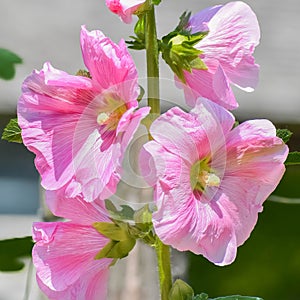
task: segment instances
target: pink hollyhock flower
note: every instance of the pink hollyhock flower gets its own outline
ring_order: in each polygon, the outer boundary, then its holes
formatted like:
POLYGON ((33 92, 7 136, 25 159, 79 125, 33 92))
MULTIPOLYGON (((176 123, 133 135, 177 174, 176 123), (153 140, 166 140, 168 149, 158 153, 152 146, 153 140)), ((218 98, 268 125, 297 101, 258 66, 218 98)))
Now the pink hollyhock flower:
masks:
POLYGON ((33 224, 33 238, 36 243, 33 248, 32 254, 33 260, 36 270, 37 281, 41 289, 50 299, 59 300, 81 300, 86 299, 93 300, 106 299, 108 279, 108 269, 113 260, 107 258, 96 260, 95 257, 99 251, 110 241, 106 237, 99 233, 93 226, 93 222, 111 222, 103 205, 103 201, 96 200, 92 203, 88 203, 79 197, 72 199, 70 198, 66 199, 62 190, 58 192, 49 192, 48 198, 58 198, 54 201, 48 201, 51 209, 58 216, 70 219, 68 222, 39 222, 33 224))
POLYGON ((81 35, 81 45, 84 62, 91 76, 73 76, 52 67, 50 63, 46 63, 41 71, 35 71, 24 81, 21 96, 18 105, 18 119, 22 132, 23 140, 28 149, 36 154, 35 164, 42 178, 42 184, 46 190, 56 190, 71 182, 79 185, 86 201, 92 201, 100 195, 102 199, 114 193, 120 179, 121 163, 125 150, 138 126, 141 120, 149 111, 148 107, 137 110, 139 90, 136 68, 123 40, 117 46, 100 31, 88 31, 82 26, 81 35))
POLYGON ((132 14, 134 14, 138 9, 146 0, 106 0, 106 4, 109 9, 114 13, 120 16, 121 19, 126 23, 131 23, 132 19, 132 14))
POLYGON ((186 84, 178 83, 184 88, 186 96, 186 100, 189 105, 194 106, 198 95, 212 100, 228 109, 234 109, 238 107, 237 103, 230 85, 233 84, 242 89, 249 92, 253 90, 258 84, 259 66, 255 63, 252 55, 256 46, 259 44, 260 34, 259 24, 254 13, 248 5, 242 2, 237 1, 218 6, 210 7, 192 16, 189 22, 188 28, 192 33, 209 31, 207 35, 194 47, 204 52, 199 56, 207 66, 207 70, 201 70, 193 69, 191 73, 184 71, 186 84))
POLYGON ((237 247, 243 244, 249 236, 257 221, 258 213, 262 211, 262 204, 278 184, 285 171, 284 162, 288 153, 288 148, 281 139, 276 137, 275 127, 267 120, 257 120, 247 121, 232 129, 234 122, 234 117, 222 107, 210 101, 204 99, 196 103, 190 113, 183 112, 180 108, 174 107, 154 121, 150 129, 153 140, 145 144, 142 150, 140 160, 142 173, 150 185, 154 187, 154 200, 158 210, 153 213, 153 221, 155 232, 163 242, 181 251, 189 250, 197 254, 201 254, 217 265, 226 265, 232 263, 236 257, 237 247))

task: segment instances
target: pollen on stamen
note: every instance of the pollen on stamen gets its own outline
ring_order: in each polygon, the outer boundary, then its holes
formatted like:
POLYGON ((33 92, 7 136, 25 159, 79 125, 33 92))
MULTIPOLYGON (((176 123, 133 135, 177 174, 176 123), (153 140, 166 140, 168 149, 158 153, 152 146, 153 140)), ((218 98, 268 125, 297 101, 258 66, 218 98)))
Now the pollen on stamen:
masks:
POLYGON ((207 176, 206 181, 206 185, 209 186, 214 186, 218 187, 220 184, 220 178, 216 175, 212 173, 211 173, 207 176))
POLYGON ((110 114, 103 112, 102 112, 98 114, 97 119, 97 123, 100 125, 106 124, 104 123, 109 120, 110 116, 110 114))

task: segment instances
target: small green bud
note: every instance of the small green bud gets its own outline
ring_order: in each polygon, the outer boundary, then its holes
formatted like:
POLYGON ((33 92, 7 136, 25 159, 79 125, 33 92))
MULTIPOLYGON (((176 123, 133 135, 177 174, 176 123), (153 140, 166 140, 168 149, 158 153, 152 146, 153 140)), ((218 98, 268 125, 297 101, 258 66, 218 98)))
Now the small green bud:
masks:
POLYGON ((183 281, 179 279, 177 279, 173 285, 170 291, 169 298, 169 300, 192 300, 194 296, 194 292, 192 288, 186 283, 183 281))
POLYGON ((293 133, 287 129, 277 129, 276 132, 276 136, 282 139, 284 143, 287 143, 290 139, 293 133))
POLYGON ((160 49, 162 53, 162 57, 182 82, 185 82, 184 74, 184 70, 192 73, 192 69, 199 69, 206 70, 207 67, 200 57, 203 52, 195 47, 197 43, 203 39, 209 32, 200 32, 192 34, 188 29, 188 25, 189 19, 191 14, 185 12, 180 18, 179 25, 170 33, 162 38, 160 45, 160 49))
POLYGON ((76 76, 80 76, 90 78, 91 79, 92 78, 90 74, 90 73, 86 70, 81 69, 77 71, 76 76))

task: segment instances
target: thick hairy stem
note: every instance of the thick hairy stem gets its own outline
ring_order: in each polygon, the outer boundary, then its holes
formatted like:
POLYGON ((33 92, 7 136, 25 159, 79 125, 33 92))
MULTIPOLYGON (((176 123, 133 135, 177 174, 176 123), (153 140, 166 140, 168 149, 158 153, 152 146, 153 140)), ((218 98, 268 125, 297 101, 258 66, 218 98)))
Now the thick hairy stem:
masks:
POLYGON ((172 285, 171 265, 170 258, 170 247, 166 245, 165 245, 157 238, 156 246, 155 246, 158 264, 159 279, 160 285, 161 296, 161 300, 167 300, 169 299, 169 295, 172 285))
POLYGON ((148 104, 151 108, 151 114, 160 114, 160 110, 159 87, 159 55, 157 38, 156 27, 155 14, 154 7, 152 4, 149 9, 146 13, 145 20, 145 37, 147 64, 147 74, 148 96, 148 104))

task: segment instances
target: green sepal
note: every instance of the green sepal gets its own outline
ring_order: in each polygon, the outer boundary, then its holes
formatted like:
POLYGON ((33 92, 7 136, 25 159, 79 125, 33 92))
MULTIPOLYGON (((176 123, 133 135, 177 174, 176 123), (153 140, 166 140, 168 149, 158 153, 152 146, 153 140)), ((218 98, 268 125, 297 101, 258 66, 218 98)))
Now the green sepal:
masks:
POLYGON ((12 52, 6 49, 0 48, 0 78, 7 80, 8 80, 12 79, 15 75, 15 64, 17 64, 22 63, 22 59, 19 56, 12 52))
POLYGON ((95 259, 110 258, 116 259, 120 259, 126 257, 133 248, 135 246, 136 240, 132 238, 123 241, 119 241, 111 240, 95 257, 95 259))
POLYGON ((144 41, 145 39, 145 16, 144 14, 140 16, 139 17, 137 23, 136 23, 134 28, 134 32, 137 38, 139 38, 139 39, 144 41))
POLYGON ((145 49, 145 43, 136 37, 134 36, 128 36, 133 40, 127 40, 125 41, 128 46, 129 49, 137 50, 141 50, 145 49))
POLYGON ((293 134, 292 132, 287 129, 277 129, 276 132, 276 136, 282 139, 284 143, 287 143, 290 139, 293 134))
POLYGON ((138 223, 147 224, 151 224, 152 222, 152 213, 149 208, 149 206, 147 203, 146 205, 141 208, 142 209, 137 210, 134 214, 134 219, 135 223, 140 224, 138 223))
POLYGON ((190 286, 186 283, 180 279, 177 279, 172 286, 172 287, 169 294, 169 300, 193 300, 194 294, 194 292, 191 286, 190 286))
POLYGON ((140 91, 139 95, 137 99, 138 102, 140 102, 143 98, 145 94, 145 92, 144 88, 140 85, 139 84, 140 91))
POLYGON ((191 12, 186 11, 178 18, 180 19, 179 23, 175 29, 174 31, 183 33, 190 34, 190 30, 186 29, 188 28, 188 24, 191 16, 191 12))
POLYGON ((17 238, 2 240, 0 242, 0 271, 4 272, 5 271, 17 271, 22 269, 26 265, 20 259, 27 257, 31 257, 32 248, 34 244, 31 235, 27 237, 17 238))
POLYGON ((154 246, 156 242, 156 237, 153 231, 152 217, 152 213, 149 208, 149 204, 147 204, 135 212, 134 217, 135 225, 130 227, 129 229, 133 236, 134 236, 139 239, 143 240, 143 242, 151 246, 154 246))
POLYGON ((172 70, 178 77, 181 81, 185 83, 185 80, 183 71, 185 70, 192 73, 192 69, 199 69, 206 70, 207 67, 200 57, 203 52, 200 50, 193 47, 206 36, 209 32, 199 32, 192 34, 191 33, 188 27, 188 23, 190 18, 191 13, 186 12, 181 15, 179 23, 175 30, 171 32, 167 35, 163 37, 159 45, 162 53, 162 57, 172 70))
POLYGON ((100 233, 108 238, 112 240, 118 241, 122 241, 128 239, 129 234, 128 231, 128 227, 127 223, 123 223, 119 222, 117 223, 103 222, 95 222, 97 223, 93 223, 93 227, 100 233))
POLYGON ((107 244, 95 257, 95 259, 108 258, 120 259, 121 258, 126 257, 133 248, 135 246, 136 240, 129 232, 129 224, 122 222, 114 221, 113 223, 101 222, 97 222, 92 225, 97 231, 105 236, 111 240, 107 244))
POLYGON ((155 5, 159 5, 160 4, 162 0, 152 0, 152 3, 155 5))
POLYGON ((237 127, 238 125, 239 127, 240 122, 236 120, 234 123, 233 128, 237 127))
POLYGON ((120 205, 121 209, 119 210, 117 209, 111 200, 107 199, 106 198, 105 203, 106 209, 109 211, 111 218, 118 220, 133 220, 134 215, 135 211, 129 206, 125 205, 120 205))
POLYGON ((18 124, 17 118, 13 118, 15 119, 11 119, 7 125, 4 129, 2 135, 2 139, 7 141, 10 142, 22 143, 21 130, 21 129, 18 124))
POLYGON ((134 28, 134 30, 135 36, 129 36, 132 40, 127 41, 125 42, 129 45, 128 48, 136 50, 141 50, 145 49, 145 14, 142 14, 138 16, 138 20, 134 28))
POLYGON ((295 152, 291 152, 289 153, 287 158, 285 162, 284 161, 285 165, 300 165, 300 152, 296 151, 295 152))

